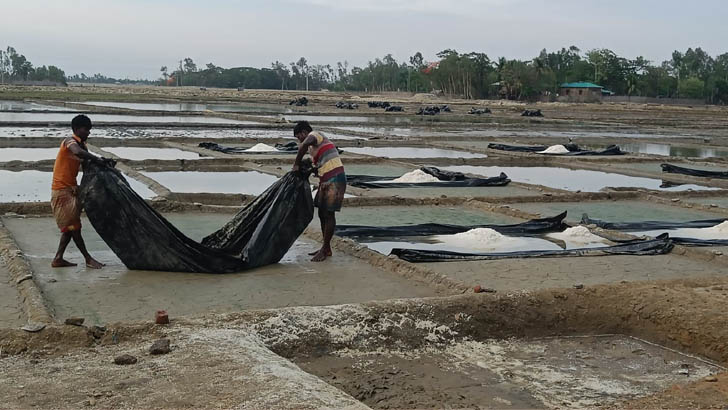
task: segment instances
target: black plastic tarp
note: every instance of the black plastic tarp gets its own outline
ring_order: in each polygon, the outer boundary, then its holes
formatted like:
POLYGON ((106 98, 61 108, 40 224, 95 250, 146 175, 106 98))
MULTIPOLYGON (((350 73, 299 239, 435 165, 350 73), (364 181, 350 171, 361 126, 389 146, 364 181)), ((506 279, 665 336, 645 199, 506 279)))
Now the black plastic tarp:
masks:
POLYGON ((668 230, 684 228, 703 228, 712 227, 725 221, 728 218, 699 220, 681 222, 667 221, 650 221, 628 222, 608 222, 597 219, 589 218, 588 214, 583 214, 581 221, 581 225, 588 225, 592 224, 605 229, 610 229, 620 231, 647 231, 664 229, 668 230))
MULTIPOLYGON (((595 151, 593 150, 582 150, 575 144, 562 144, 570 152, 562 154, 541 154, 544 155, 575 156, 597 156, 620 155, 626 154, 616 145, 611 145, 602 150, 595 151)), ((547 146, 523 146, 494 143, 490 143, 488 146, 489 149, 500 150, 514 152, 519 152, 540 153, 550 147, 547 146)))
POLYGON ((568 213, 564 212, 553 217, 530 220, 526 222, 517 224, 498 225, 494 224, 469 226, 446 224, 431 223, 396 226, 374 226, 352 225, 337 225, 336 234, 340 236, 355 237, 387 237, 443 235, 450 235, 464 232, 478 228, 490 228, 502 234, 526 236, 550 232, 561 232, 567 227, 563 221, 568 213))
POLYGON ((313 206, 308 177, 311 171, 310 162, 299 171, 287 173, 253 201, 238 212, 231 221, 199 243, 185 236, 134 192, 119 171, 112 168, 93 164, 85 164, 80 190, 80 197, 89 220, 103 240, 129 269, 210 273, 228 273, 241 271, 278 262, 283 257, 313 218, 313 206))
POLYGON ((380 188, 406 188, 429 187, 451 188, 454 187, 472 187, 503 186, 508 185, 511 181, 504 172, 497 177, 483 178, 470 178, 459 172, 454 172, 441 170, 435 167, 421 167, 420 170, 438 178, 441 182, 404 183, 384 182, 379 181, 391 181, 399 177, 391 177, 364 175, 347 175, 347 183, 354 187, 375 189, 380 188))
POLYGON ((672 241, 677 244, 684 246, 693 247, 700 247, 723 246, 728 246, 728 240, 724 239, 701 239, 693 238, 675 237, 671 237, 672 241))
POLYGON ((666 164, 661 164, 662 171, 668 173, 673 173, 686 175, 700 177, 722 179, 728 179, 728 171, 711 171, 695 169, 687 168, 669 164, 665 163, 666 164))
POLYGON ((447 262, 530 258, 579 257, 617 255, 654 255, 667 254, 673 249, 674 244, 666 233, 654 239, 648 240, 636 240, 612 246, 559 250, 542 250, 507 252, 485 253, 466 253, 447 251, 394 248, 390 254, 406 261, 415 263, 430 262, 447 262))

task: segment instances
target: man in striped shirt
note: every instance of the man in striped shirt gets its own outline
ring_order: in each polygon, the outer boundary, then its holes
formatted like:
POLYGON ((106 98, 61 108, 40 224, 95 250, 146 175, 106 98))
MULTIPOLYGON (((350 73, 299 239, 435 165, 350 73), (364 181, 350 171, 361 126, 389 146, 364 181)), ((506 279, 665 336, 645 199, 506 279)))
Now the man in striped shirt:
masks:
POLYGON ((306 121, 300 121, 294 128, 294 135, 301 143, 293 167, 294 172, 298 170, 303 157, 307 151, 312 158, 320 181, 313 204, 319 209, 319 215, 323 237, 323 246, 317 251, 311 253, 315 262, 322 261, 333 254, 330 243, 334 233, 336 225, 335 212, 340 211, 346 188, 346 176, 336 146, 321 133, 313 131, 311 125, 306 121))

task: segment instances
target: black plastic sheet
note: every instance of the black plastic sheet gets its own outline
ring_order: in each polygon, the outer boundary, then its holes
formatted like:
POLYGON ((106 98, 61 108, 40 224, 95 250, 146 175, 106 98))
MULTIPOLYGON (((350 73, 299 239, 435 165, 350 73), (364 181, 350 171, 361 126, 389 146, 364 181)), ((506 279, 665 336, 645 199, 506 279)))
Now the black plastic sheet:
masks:
POLYGON ((728 171, 711 171, 695 169, 687 168, 669 164, 661 164, 662 171, 668 173, 673 173, 686 175, 700 177, 722 179, 728 179, 728 171))
POLYGON ((583 214, 581 221, 581 225, 595 225, 601 228, 622 231, 647 231, 664 229, 669 230, 684 228, 703 228, 712 227, 726 221, 727 218, 699 220, 681 222, 667 221, 650 221, 628 222, 608 222, 597 219, 589 218, 588 214, 583 214))
POLYGON ((382 188, 407 188, 430 187, 450 188, 457 187, 486 187, 503 186, 508 185, 511 181, 504 172, 499 175, 500 176, 487 178, 469 178, 459 172, 454 172, 442 170, 435 167, 421 167, 420 170, 439 179, 440 182, 407 183, 379 182, 382 181, 391 181, 399 177, 391 177, 364 175, 351 175, 347 174, 347 182, 350 186, 373 189, 382 188))
POLYGON ((673 249, 674 245, 668 234, 664 234, 654 239, 648 240, 636 240, 612 246, 559 250, 542 250, 487 253, 465 253, 449 251, 442 251, 395 248, 389 253, 406 261, 415 263, 432 262, 446 262, 492 260, 530 258, 577 257, 619 255, 635 255, 639 256, 667 254, 673 249))
MULTIPOLYGON (((611 145, 602 150, 595 151, 593 150, 582 150, 575 144, 562 144, 570 152, 561 154, 540 154, 543 155, 576 156, 598 156, 621 155, 626 154, 616 145, 611 145)), ((547 146, 525 146, 511 145, 496 143, 490 143, 488 146, 489 149, 500 150, 514 152, 519 152, 540 153, 550 147, 547 146)))
POLYGON ((311 172, 310 162, 306 162, 300 171, 287 173, 253 201, 238 212, 231 221, 199 243, 185 236, 134 192, 118 170, 90 163, 84 164, 84 171, 80 189, 80 197, 89 220, 102 239, 129 269, 209 273, 228 273, 241 271, 278 262, 283 257, 313 218, 313 205, 308 178, 311 172))
POLYGON ((450 235, 464 232, 478 228, 489 228, 506 235, 517 235, 524 236, 563 231, 567 226, 563 221, 568 213, 564 212, 556 216, 530 220, 524 223, 500 225, 493 224, 468 226, 447 224, 430 223, 396 226, 374 226, 352 225, 337 225, 335 234, 339 236, 356 237, 387 237, 443 235, 450 235))

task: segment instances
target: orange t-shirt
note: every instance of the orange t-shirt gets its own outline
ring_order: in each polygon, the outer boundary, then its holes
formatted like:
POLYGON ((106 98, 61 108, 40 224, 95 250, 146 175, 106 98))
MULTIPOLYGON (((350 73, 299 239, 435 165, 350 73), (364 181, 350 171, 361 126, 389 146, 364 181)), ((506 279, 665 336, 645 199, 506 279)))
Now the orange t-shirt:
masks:
POLYGON ((66 188, 71 188, 77 186, 76 178, 79 172, 81 161, 69 148, 72 144, 79 144, 82 149, 86 149, 86 145, 82 142, 80 138, 75 135, 64 139, 61 143, 60 148, 54 166, 53 173, 52 190, 60 190, 66 188))

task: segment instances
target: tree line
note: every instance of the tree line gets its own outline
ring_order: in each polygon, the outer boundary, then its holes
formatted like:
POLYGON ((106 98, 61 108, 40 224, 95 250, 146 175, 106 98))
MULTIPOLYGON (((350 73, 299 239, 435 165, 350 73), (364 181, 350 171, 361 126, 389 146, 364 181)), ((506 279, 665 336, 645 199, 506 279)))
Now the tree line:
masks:
POLYGON ((276 60, 269 68, 222 68, 211 63, 200 69, 191 58, 184 58, 172 72, 167 66, 161 67, 162 84, 169 85, 296 90, 321 90, 379 92, 388 91, 427 92, 439 90, 448 95, 465 98, 502 98, 516 100, 533 100, 556 96, 562 83, 585 81, 593 82, 618 95, 654 97, 704 99, 707 103, 728 104, 728 53, 712 57, 700 48, 690 48, 684 52, 674 51, 670 60, 655 64, 641 56, 633 59, 622 57, 608 49, 596 49, 582 52, 576 45, 556 51, 542 50, 537 57, 529 60, 508 59, 503 57, 493 60, 487 54, 478 52, 462 53, 448 49, 437 54, 437 61, 427 63, 419 51, 406 61, 398 62, 390 53, 361 67, 352 67, 345 61, 330 65, 311 65, 304 56, 288 65, 276 60))
POLYGON ((66 77, 64 71, 54 65, 36 67, 23 55, 17 52, 15 48, 9 46, 4 50, 0 49, 0 84, 22 81, 49 81, 59 83, 66 84, 66 77))

